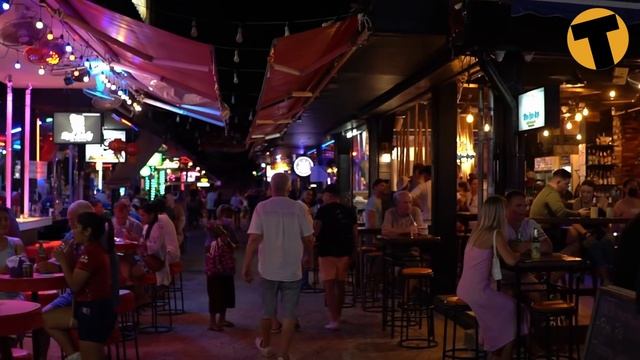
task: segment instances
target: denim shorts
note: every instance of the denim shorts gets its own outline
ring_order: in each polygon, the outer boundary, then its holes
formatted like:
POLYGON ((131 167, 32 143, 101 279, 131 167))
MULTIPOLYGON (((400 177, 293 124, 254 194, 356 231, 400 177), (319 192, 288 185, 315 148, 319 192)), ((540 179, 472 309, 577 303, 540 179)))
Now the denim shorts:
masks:
POLYGON ((295 314, 299 299, 301 288, 302 280, 290 281, 275 281, 262 278, 261 282, 263 311, 263 318, 272 318, 276 316, 277 312, 279 298, 280 298, 282 305, 280 313, 283 319, 296 320, 296 315, 295 314))
POLYGON ((67 290, 59 296, 48 305, 44 307, 43 312, 46 312, 52 310, 61 308, 70 307, 72 306, 73 298, 73 293, 69 290, 67 290))

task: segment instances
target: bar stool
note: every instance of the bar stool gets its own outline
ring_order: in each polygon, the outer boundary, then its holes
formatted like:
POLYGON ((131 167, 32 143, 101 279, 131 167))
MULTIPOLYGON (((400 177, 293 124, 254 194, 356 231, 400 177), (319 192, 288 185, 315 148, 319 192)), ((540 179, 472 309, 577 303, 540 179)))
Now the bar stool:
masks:
POLYGON ((169 264, 172 281, 169 286, 168 293, 168 299, 173 301, 172 305, 169 309, 161 311, 159 315, 168 315, 169 310, 172 315, 180 315, 185 313, 184 304, 184 300, 183 279, 182 275, 184 268, 183 263, 180 261, 169 264))
POLYGON ((486 359, 486 352, 480 349, 479 343, 477 319, 467 304, 458 297, 454 295, 437 295, 434 300, 434 306, 436 311, 443 315, 444 321, 442 359, 462 360, 469 359, 486 359), (459 327, 466 331, 473 330, 475 339, 473 348, 468 348, 463 345, 458 348, 457 341, 457 328, 459 327), (448 335, 448 327, 450 321, 452 324, 452 336, 451 345, 449 348, 448 335))
MULTIPOLYGON (((551 359, 553 351, 551 337, 551 331, 558 330, 561 322, 569 321, 567 327, 569 339, 567 348, 568 354, 559 354, 559 346, 555 346, 555 359, 579 359, 579 347, 576 336, 576 329, 577 315, 576 308, 573 304, 560 300, 552 300, 550 301, 542 301, 531 305, 531 313, 532 319, 537 319, 542 321, 542 325, 544 349, 545 354, 535 358, 540 358, 551 359), (576 355, 574 358, 574 350, 576 355)), ((554 339, 563 338, 556 333, 554 339)))
POLYGON ((151 295, 151 303, 148 305, 151 309, 151 324, 140 327, 140 333, 166 333, 172 331, 173 327, 172 318, 171 303, 170 292, 165 288, 156 285, 156 278, 155 273, 147 273, 144 278, 144 282, 147 290, 151 295), (169 325, 163 325, 159 324, 159 315, 162 313, 168 315, 169 319, 169 325))
POLYGON ((138 322, 135 305, 136 303, 134 294, 128 290, 121 289, 119 292, 119 302, 116 311, 119 319, 120 339, 122 343, 123 355, 124 360, 127 360, 127 342, 133 341, 136 356, 136 360, 139 360, 139 350, 137 334, 137 328, 138 322))
POLYGON ((363 311, 373 313, 378 313, 382 312, 383 306, 380 294, 380 287, 381 283, 380 274, 375 271, 376 262, 382 261, 383 257, 383 253, 373 248, 367 247, 363 247, 359 249, 362 259, 362 275, 361 279, 362 289, 361 302, 363 311))
MULTIPOLYGON (((402 283, 398 281, 399 274, 402 268, 406 268, 405 264, 403 260, 386 254, 383 259, 383 285, 382 296, 383 300, 382 321, 382 330, 391 329, 390 334, 391 339, 395 337, 395 329, 401 326, 402 322, 402 315, 397 313, 399 309, 398 304, 402 303, 402 283)), ((418 321, 412 319, 409 326, 418 326, 418 321)))
POLYGON ((344 301, 341 308, 352 308, 356 306, 358 294, 357 293, 355 277, 355 271, 352 264, 351 263, 347 274, 347 278, 345 282, 345 288, 344 301), (348 298, 351 301, 347 301, 348 298))
POLYGON ((416 349, 424 349, 436 347, 438 343, 435 338, 433 307, 431 296, 431 280, 434 275, 432 269, 425 267, 411 267, 400 270, 400 277, 402 293, 402 300, 399 306, 401 310, 400 337, 398 345, 405 348, 416 349), (410 335, 410 329, 412 326, 411 320, 417 320, 419 329, 422 329, 422 320, 426 320, 427 333, 425 337, 410 335), (412 290, 412 283, 416 285, 412 290))

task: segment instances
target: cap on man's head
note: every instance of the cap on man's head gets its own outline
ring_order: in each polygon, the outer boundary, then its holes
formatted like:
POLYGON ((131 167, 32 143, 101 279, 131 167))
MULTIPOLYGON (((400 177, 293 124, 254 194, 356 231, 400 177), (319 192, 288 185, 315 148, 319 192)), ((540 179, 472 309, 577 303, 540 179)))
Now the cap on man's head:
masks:
POLYGON ((389 182, 389 180, 383 179, 377 178, 379 179, 376 179, 373 183, 373 187, 375 187, 382 183, 388 184, 389 182))
POLYGON ((340 196, 340 191, 337 185, 333 184, 329 184, 324 188, 323 193, 327 193, 336 196, 340 196))

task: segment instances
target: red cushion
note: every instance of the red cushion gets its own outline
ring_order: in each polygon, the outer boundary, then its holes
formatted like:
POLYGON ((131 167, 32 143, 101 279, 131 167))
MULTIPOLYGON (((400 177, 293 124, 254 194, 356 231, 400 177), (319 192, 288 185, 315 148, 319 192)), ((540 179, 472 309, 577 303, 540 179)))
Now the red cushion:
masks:
POLYGON ((136 303, 134 294, 128 290, 121 289, 119 295, 119 301, 118 305, 116 309, 117 314, 121 314, 134 311, 136 303))

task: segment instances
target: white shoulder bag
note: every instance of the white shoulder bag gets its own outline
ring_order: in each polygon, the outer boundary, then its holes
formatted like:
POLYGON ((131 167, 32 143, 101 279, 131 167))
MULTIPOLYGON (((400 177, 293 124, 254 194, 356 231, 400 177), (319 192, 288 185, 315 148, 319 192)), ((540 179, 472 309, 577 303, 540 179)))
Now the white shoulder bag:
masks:
POLYGON ((502 275, 500 262, 497 251, 496 244, 496 230, 494 230, 493 235, 493 252, 492 267, 491 271, 493 279, 497 281, 502 279, 502 275))

